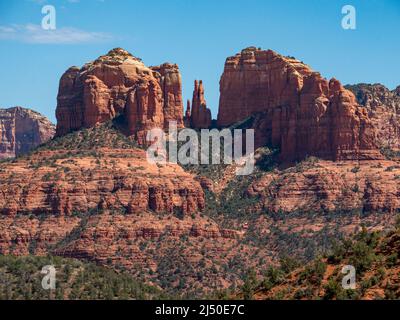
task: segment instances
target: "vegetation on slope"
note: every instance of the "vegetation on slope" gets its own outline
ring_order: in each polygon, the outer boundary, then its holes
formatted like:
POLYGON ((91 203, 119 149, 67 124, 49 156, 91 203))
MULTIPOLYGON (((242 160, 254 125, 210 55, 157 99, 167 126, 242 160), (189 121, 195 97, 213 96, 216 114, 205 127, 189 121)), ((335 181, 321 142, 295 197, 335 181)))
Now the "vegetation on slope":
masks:
POLYGON ((350 239, 346 239, 335 245, 330 253, 313 261, 305 266, 292 269, 282 265, 278 268, 271 267, 266 270, 262 281, 254 281, 250 273, 238 297, 250 299, 341 299, 400 299, 400 262, 399 258, 400 246, 400 218, 395 229, 385 234, 375 232, 369 233, 365 229, 350 239), (343 289, 342 284, 343 275, 342 268, 347 265, 354 266, 356 271, 356 289, 343 289))
POLYGON ((44 257, 30 256, 24 257, 4 256, 0 256, 0 300, 33 300, 54 299, 58 300, 71 299, 87 300, 108 299, 164 299, 168 297, 162 293, 159 289, 145 284, 132 278, 129 274, 117 272, 107 268, 98 266, 92 263, 88 263, 73 259, 68 259, 50 256, 44 257), (49 265, 55 266, 56 272, 56 289, 52 290, 43 290, 41 283, 45 274, 41 274, 42 267, 49 265))
POLYGON ((139 147, 133 139, 126 136, 118 129, 118 118, 115 120, 106 122, 95 126, 95 127, 79 130, 60 137, 55 138, 37 148, 34 152, 38 151, 53 150, 95 150, 99 148, 112 148, 125 149, 139 147))

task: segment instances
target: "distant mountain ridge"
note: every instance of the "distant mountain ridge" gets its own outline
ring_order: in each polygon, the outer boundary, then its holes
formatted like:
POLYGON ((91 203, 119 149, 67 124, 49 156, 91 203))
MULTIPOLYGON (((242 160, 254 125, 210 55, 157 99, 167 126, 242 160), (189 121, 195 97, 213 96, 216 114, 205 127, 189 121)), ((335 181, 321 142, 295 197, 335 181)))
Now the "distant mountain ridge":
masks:
POLYGON ((30 109, 19 107, 11 107, 13 108, 0 109, 0 158, 10 158, 25 154, 39 145, 51 139, 55 133, 55 126, 44 116, 37 112, 30 109))
POLYGON ((375 128, 377 142, 380 147, 400 150, 400 86, 393 90, 390 90, 381 84, 363 84, 347 85, 346 88, 354 93, 360 105, 364 106, 368 111, 369 116, 375 128))

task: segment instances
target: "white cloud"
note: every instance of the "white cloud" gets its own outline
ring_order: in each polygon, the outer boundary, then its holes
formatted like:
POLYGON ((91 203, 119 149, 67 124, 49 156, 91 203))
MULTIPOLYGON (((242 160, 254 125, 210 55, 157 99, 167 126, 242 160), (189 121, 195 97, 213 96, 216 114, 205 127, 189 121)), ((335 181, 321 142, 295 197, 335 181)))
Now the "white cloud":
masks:
POLYGON ((111 34, 100 32, 90 32, 74 28, 65 27, 54 30, 45 30, 39 25, 27 24, 25 25, 18 25, 0 26, 0 39, 5 40, 12 40, 26 43, 49 44, 70 44, 89 43, 106 42, 111 40, 114 38, 111 34))
MULTIPOLYGON (((42 5, 47 3, 50 1, 48 0, 27 0, 28 2, 32 2, 38 4, 38 5, 42 5)), ((70 3, 78 3, 81 1, 79 0, 65 0, 65 2, 70 3)), ((97 0, 102 2, 105 0, 97 0)))
POLYGON ((40 5, 44 4, 48 1, 46 0, 28 0, 29 2, 33 2, 40 5))
POLYGON ((0 34, 4 33, 8 33, 11 34, 15 32, 15 29, 11 27, 4 26, 0 26, 0 34))

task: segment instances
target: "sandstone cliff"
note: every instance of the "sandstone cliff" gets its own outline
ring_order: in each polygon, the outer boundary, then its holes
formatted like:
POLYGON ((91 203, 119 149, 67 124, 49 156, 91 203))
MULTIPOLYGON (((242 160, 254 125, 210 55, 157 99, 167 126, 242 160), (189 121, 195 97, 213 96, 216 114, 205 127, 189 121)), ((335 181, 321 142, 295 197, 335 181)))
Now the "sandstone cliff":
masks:
POLYGON ((53 137, 55 132, 55 126, 45 117, 34 111, 20 107, 12 107, 14 108, 0 109, 0 158, 6 158, 15 157, 28 152, 37 146, 47 141, 53 137))
POLYGON ((139 143, 144 143, 146 130, 156 127, 165 128, 170 120, 175 120, 179 127, 183 127, 183 110, 181 82, 181 77, 177 65, 167 63, 154 67, 146 67, 140 59, 136 58, 123 49, 118 48, 112 50, 106 55, 100 57, 95 61, 85 64, 82 68, 72 67, 65 72, 60 81, 56 113, 57 121, 57 137, 81 128, 87 128, 114 118, 118 115, 124 116, 127 127, 128 134, 136 137, 139 143))
POLYGON ((220 81, 220 101, 218 119, 218 126, 227 126, 246 119, 252 116, 256 139, 256 147, 266 144, 281 148, 281 160, 286 161, 298 160, 311 155, 331 160, 350 159, 372 159, 381 158, 376 145, 373 124, 369 118, 366 109, 359 106, 353 94, 347 90, 335 79, 327 80, 308 66, 294 58, 282 56, 270 50, 264 51, 251 47, 226 60, 224 71, 220 81))
POLYGON ((246 191, 247 195, 258 198, 259 204, 253 207, 275 213, 282 212, 337 212, 348 212, 360 210, 365 213, 386 212, 394 214, 400 207, 400 167, 398 162, 385 160, 379 161, 363 161, 361 166, 359 162, 349 161, 332 162, 309 158, 295 167, 280 171, 269 172, 253 182, 246 191))
POLYGON ((379 146, 381 147, 400 150, 400 86, 391 91, 381 84, 358 84, 346 86, 346 88, 354 93, 359 103, 367 109, 370 118, 376 130, 376 138, 379 146))

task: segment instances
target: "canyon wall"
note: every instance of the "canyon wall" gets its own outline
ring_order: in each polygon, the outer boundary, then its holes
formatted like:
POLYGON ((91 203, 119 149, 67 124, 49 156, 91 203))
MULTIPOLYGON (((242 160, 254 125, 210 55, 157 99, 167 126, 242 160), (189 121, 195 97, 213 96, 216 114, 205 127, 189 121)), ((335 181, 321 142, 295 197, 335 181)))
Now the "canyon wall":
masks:
POLYGON ((34 111, 20 107, 12 107, 14 108, 0 109, 0 159, 5 158, 10 158, 25 154, 37 146, 47 141, 53 137, 55 132, 55 126, 45 117, 34 111))

